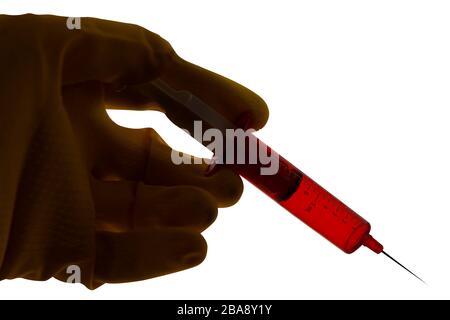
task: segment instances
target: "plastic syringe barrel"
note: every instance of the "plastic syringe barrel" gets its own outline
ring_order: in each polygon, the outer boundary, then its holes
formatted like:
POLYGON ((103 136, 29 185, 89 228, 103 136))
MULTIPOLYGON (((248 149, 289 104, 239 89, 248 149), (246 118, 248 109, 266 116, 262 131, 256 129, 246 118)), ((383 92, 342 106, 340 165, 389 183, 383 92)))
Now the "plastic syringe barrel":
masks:
POLYGON ((383 250, 383 246, 369 235, 371 227, 367 221, 302 172, 252 134, 251 139, 255 139, 252 143, 256 143, 259 149, 263 148, 269 153, 271 158, 277 157, 279 162, 279 169, 274 175, 261 175, 261 169, 268 166, 261 163, 258 156, 258 162, 254 164, 233 164, 228 166, 282 206, 295 216, 346 253, 352 253, 362 245, 365 245, 378 254, 383 250))

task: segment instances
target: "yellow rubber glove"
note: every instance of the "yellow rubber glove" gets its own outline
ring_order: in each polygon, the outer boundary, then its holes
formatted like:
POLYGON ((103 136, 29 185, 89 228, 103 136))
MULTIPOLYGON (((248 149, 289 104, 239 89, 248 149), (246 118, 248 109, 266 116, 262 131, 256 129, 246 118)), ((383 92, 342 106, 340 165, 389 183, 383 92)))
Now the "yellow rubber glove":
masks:
POLYGON ((81 269, 81 283, 92 289, 102 284, 141 280, 182 270, 197 265, 205 258, 207 246, 200 233, 215 220, 218 206, 230 206, 238 200, 242 191, 242 183, 239 177, 229 170, 221 169, 212 176, 205 176, 205 165, 173 165, 170 158, 170 149, 152 129, 133 130, 116 126, 107 115, 105 107, 124 108, 141 110, 159 108, 181 127, 189 126, 192 120, 173 112, 170 105, 157 105, 125 90, 116 91, 125 85, 140 84, 161 76, 171 86, 189 89, 233 122, 243 112, 249 113, 253 128, 261 128, 269 117, 266 105, 255 93, 225 78, 182 60, 164 39, 138 26, 89 18, 81 18, 81 29, 69 30, 66 25, 67 18, 52 16, 3 16, 0 21, 0 279, 23 278, 42 281, 54 277, 66 282, 73 264, 81 269))

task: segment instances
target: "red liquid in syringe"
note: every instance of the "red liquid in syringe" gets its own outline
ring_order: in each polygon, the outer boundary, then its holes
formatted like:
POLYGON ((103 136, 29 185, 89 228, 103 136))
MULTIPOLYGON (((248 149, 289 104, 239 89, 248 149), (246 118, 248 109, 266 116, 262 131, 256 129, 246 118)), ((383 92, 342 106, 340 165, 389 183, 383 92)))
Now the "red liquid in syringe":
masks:
POLYGON ((252 134, 251 139, 256 139, 255 143, 260 148, 265 148, 273 157, 278 155, 279 163, 279 170, 273 175, 261 175, 261 168, 266 167, 258 160, 254 165, 245 160, 245 164, 233 164, 231 168, 273 199, 291 213, 346 253, 352 253, 362 245, 366 246, 376 253, 381 253, 384 247, 369 234, 371 227, 369 223, 363 218, 282 157, 277 154, 252 134))

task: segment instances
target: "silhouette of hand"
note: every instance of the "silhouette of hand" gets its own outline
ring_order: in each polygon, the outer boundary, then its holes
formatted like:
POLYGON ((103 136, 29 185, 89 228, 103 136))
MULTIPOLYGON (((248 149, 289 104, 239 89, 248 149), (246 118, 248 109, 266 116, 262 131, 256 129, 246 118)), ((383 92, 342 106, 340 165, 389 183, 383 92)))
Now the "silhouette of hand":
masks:
POLYGON ((45 280, 53 276, 65 282, 69 276, 67 267, 74 265, 80 267, 82 283, 92 289, 102 284, 141 280, 182 270, 197 265, 205 258, 207 245, 200 233, 216 219, 217 207, 230 206, 238 200, 242 191, 242 181, 235 173, 222 168, 210 176, 205 176, 206 165, 176 165, 171 162, 171 150, 152 129, 133 130, 114 125, 104 109, 111 108, 139 110, 156 109, 163 111, 179 126, 187 128, 193 119, 173 111, 171 104, 163 105, 119 88, 147 82, 160 77, 175 87, 188 89, 208 103, 233 123, 243 112, 250 114, 252 127, 258 129, 264 125, 268 116, 267 106, 255 93, 225 78, 182 60, 165 40, 139 26, 90 18, 81 18, 81 29, 68 29, 64 17, 24 15, 20 16, 0 16, 0 34, 2 39, 0 51, 0 205, 0 279, 10 279, 20 277, 35 280, 45 280))

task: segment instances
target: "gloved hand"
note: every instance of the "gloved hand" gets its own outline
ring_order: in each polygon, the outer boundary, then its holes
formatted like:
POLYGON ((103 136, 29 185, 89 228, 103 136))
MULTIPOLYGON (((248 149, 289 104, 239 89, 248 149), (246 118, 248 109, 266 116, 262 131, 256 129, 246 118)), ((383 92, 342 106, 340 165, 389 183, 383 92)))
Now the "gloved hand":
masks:
POLYGON ((141 280, 182 270, 197 265, 205 258, 207 246, 200 233, 216 219, 217 207, 230 206, 238 200, 242 191, 242 182, 237 175, 226 169, 221 169, 211 176, 205 176, 206 165, 176 165, 171 162, 170 149, 152 129, 134 130, 115 125, 106 114, 105 107, 136 110, 159 109, 184 128, 192 120, 172 111, 171 105, 161 105, 119 89, 126 85, 139 84, 160 77, 172 86, 190 90, 233 122, 244 112, 250 115, 251 125, 256 130, 264 125, 268 116, 267 106, 255 93, 225 78, 182 60, 165 40, 139 26, 89 18, 81 18, 81 29, 68 30, 64 17, 24 15, 0 17, 0 279, 21 277, 34 280, 45 280, 53 276, 65 282, 70 275, 67 267, 74 265, 81 269, 81 282, 91 289, 103 284, 141 280))

